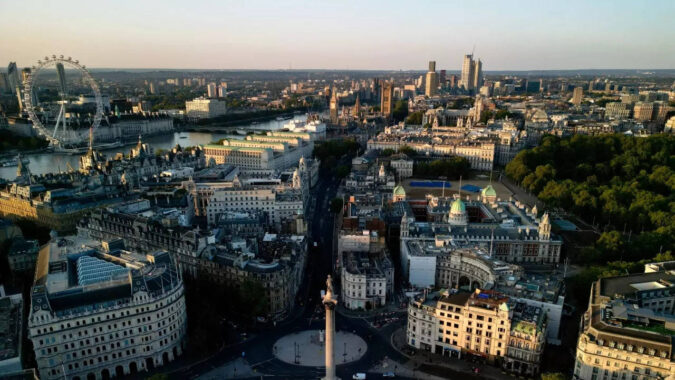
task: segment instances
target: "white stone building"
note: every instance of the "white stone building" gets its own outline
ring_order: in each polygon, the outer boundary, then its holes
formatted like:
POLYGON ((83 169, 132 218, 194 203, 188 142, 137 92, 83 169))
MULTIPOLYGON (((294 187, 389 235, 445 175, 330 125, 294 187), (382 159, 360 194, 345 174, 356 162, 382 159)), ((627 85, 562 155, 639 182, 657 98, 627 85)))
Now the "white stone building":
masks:
POLYGON ((413 172, 414 160, 408 158, 404 154, 400 158, 392 159, 390 162, 391 167, 396 171, 397 176, 401 179, 408 178, 413 176, 413 172))
POLYGON ((347 309, 356 310, 369 310, 384 306, 393 295, 394 269, 386 251, 371 253, 366 251, 356 252, 343 252, 341 278, 342 301, 347 309))
POLYGON ((41 250, 32 291, 31 309, 28 324, 29 336, 33 343, 40 379, 105 379, 143 371, 167 364, 182 353, 187 324, 183 283, 167 252, 141 253, 125 251, 122 244, 111 242, 105 250, 95 246, 96 242, 73 241, 65 245, 53 241, 41 250))
POLYGON ((203 119, 212 118, 225 115, 227 112, 227 107, 226 102, 218 99, 210 99, 201 97, 186 102, 186 114, 189 118, 196 119, 203 119))

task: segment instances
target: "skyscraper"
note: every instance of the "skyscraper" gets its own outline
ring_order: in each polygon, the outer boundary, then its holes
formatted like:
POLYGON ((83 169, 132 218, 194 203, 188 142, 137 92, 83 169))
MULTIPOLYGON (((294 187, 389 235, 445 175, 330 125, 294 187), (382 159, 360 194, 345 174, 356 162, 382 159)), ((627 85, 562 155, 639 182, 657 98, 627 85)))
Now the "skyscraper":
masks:
POLYGON ((472 79, 472 88, 475 92, 476 91, 481 87, 483 83, 482 67, 482 63, 479 58, 478 60, 477 60, 473 62, 472 79))
POLYGON ((426 75, 425 96, 430 97, 434 96, 438 94, 438 75, 435 70, 436 65, 435 61, 429 61, 429 70, 426 75))
POLYGON ((216 83, 212 82, 208 84, 207 89, 207 96, 210 98, 217 98, 218 96, 217 90, 216 83))
POLYGON ((67 93, 66 85, 66 81, 65 70, 64 65, 60 62, 56 64, 57 77, 59 82, 59 91, 62 95, 67 93))
POLYGON ((466 90, 471 90, 473 82, 472 80, 474 76, 473 71, 474 70, 473 55, 472 54, 468 54, 464 56, 461 74, 459 85, 459 87, 463 87, 466 90))
POLYGON ((580 105, 582 101, 583 97, 583 87, 579 86, 578 86, 574 88, 573 94, 571 102, 575 105, 580 105))
POLYGON ((454 88, 457 87, 457 83, 458 79, 457 75, 454 75, 454 74, 450 76, 449 82, 449 86, 450 88, 454 88))
POLYGON ((0 93, 11 93, 10 85, 9 83, 9 79, 6 73, 0 73, 0 93))
POLYGON ((17 67, 15 62, 10 62, 8 66, 8 70, 7 73, 9 81, 10 89, 13 95, 14 94, 15 94, 17 89, 20 85, 21 84, 17 67))
POLYGON ((381 101, 381 111, 382 115, 387 117, 392 114, 393 102, 393 83, 389 82, 385 82, 382 84, 381 101))
POLYGON ((440 75, 439 79, 441 87, 445 87, 447 79, 446 72, 446 70, 440 70, 440 75))
POLYGON ((464 88, 465 90, 473 93, 478 91, 483 84, 482 63, 480 59, 476 60, 473 59, 473 54, 466 54, 464 58, 459 86, 464 88))

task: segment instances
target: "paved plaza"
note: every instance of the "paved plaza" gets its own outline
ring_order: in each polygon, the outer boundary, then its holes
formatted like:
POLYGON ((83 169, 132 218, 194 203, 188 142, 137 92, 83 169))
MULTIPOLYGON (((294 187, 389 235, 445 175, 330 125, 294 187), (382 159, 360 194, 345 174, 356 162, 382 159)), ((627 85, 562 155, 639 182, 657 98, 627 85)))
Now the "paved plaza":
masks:
POLYGON ((243 358, 239 358, 213 369, 196 378, 199 380, 210 380, 225 379, 244 378, 248 378, 256 375, 248 363, 243 358))
MULTIPOLYGON (((273 350, 274 354, 278 359, 287 363, 305 366, 311 366, 316 367, 325 366, 325 356, 324 343, 321 337, 322 331, 318 330, 308 330, 281 337, 274 345, 273 350)), ((343 331, 339 331, 335 334, 334 357, 335 363, 338 365, 351 362, 359 359, 364 355, 367 349, 367 345, 365 341, 357 335, 343 331)))

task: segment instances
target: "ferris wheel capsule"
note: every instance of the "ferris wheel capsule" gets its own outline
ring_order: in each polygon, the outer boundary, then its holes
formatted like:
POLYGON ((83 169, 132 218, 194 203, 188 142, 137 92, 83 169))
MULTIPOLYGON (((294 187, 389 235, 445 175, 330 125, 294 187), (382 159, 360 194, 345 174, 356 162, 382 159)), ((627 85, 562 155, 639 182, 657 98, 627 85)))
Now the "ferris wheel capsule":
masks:
POLYGON ((67 59, 69 62, 72 61, 72 58, 69 56, 67 59))
POLYGON ((45 61, 48 61, 49 59, 48 55, 47 57, 46 55, 44 58, 45 61))

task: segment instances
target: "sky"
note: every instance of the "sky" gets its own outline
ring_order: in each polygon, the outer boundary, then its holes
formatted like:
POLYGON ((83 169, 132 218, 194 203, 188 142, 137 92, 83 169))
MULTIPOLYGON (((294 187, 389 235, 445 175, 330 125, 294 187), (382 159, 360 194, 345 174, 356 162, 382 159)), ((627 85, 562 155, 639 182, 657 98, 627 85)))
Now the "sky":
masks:
POLYGON ((26 0, 0 0, 0 63, 16 61, 19 67, 34 65, 39 58, 53 54, 71 56, 90 67, 121 68, 232 69, 330 69, 426 70, 428 60, 437 60, 437 69, 460 70, 463 55, 473 50, 486 70, 605 69, 675 69, 675 1, 667 0, 519 1, 515 0, 447 1, 312 0, 304 1, 282 0, 211 1, 191 0, 42 1, 26 0))

